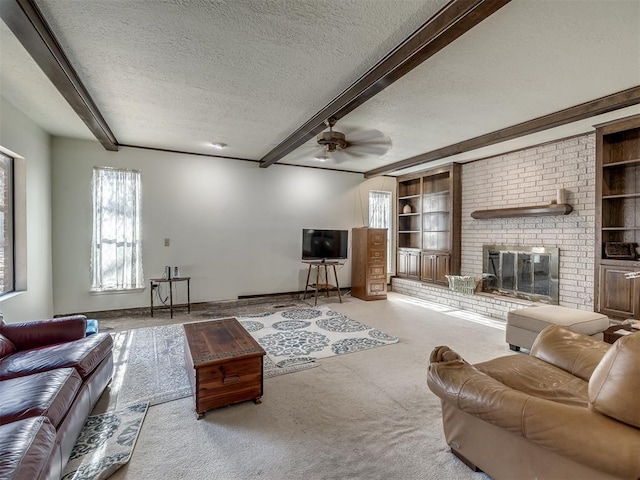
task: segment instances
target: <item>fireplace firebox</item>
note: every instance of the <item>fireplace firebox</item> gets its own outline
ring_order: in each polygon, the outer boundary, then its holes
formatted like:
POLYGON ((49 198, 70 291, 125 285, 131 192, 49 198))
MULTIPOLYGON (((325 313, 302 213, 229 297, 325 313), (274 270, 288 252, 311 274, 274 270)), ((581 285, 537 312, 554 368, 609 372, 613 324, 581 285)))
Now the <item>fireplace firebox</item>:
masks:
POLYGON ((558 286, 559 268, 559 248, 497 245, 484 245, 483 250, 483 268, 482 291, 552 304, 559 304, 558 286))

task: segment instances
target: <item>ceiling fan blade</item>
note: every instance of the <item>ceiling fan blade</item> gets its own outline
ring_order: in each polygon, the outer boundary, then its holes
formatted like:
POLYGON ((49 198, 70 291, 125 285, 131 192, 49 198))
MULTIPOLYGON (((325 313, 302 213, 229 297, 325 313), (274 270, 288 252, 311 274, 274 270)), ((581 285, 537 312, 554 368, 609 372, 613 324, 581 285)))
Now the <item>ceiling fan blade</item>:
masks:
POLYGON ((350 153, 366 155, 367 154, 380 156, 384 155, 388 152, 390 148, 390 144, 386 145, 364 144, 351 144, 347 149, 350 153))
POLYGON ((307 143, 302 145, 297 149, 292 152, 287 156, 285 158, 292 161, 303 160, 311 160, 324 154, 326 154, 325 149, 320 146, 316 144, 307 143))
POLYGON ((331 153, 331 157, 330 158, 332 159, 334 163, 339 164, 349 160, 350 155, 344 150, 338 150, 336 151, 331 153))
POLYGON ((356 129, 346 130, 345 134, 349 143, 358 143, 371 142, 388 139, 388 137, 382 132, 378 130, 374 129, 368 130, 356 129))

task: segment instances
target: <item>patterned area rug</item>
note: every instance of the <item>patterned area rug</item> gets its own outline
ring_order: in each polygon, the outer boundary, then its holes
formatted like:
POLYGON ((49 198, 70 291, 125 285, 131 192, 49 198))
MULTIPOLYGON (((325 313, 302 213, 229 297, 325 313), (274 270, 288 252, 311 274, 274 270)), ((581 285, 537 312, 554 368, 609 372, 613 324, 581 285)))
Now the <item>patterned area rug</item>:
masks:
MULTIPOLYGON (((122 408, 133 403, 149 402, 151 406, 193 395, 189 383, 184 354, 185 340, 183 327, 179 324, 170 325, 135 329, 114 333, 114 375, 110 388, 104 394, 109 396, 106 410, 110 410, 122 408)), ((283 366, 276 366, 269 357, 264 357, 264 378, 270 378, 281 375, 315 367, 315 364, 306 364, 283 366)))
MULTIPOLYGON (((269 378, 319 366, 314 360, 331 356, 354 352, 395 343, 397 338, 342 315, 325 306, 286 310, 241 317, 237 317, 240 322, 267 352, 264 361, 264 377, 269 378)), ((132 404, 147 402, 154 405, 186 397, 192 395, 184 357, 185 339, 182 324, 168 325, 135 329, 114 333, 114 376, 110 387, 105 394, 109 396, 106 410, 117 410, 132 404)))
POLYGON ((109 396, 108 409, 119 409, 132 404, 146 402, 154 405, 190 396, 191 392, 184 357, 184 337, 182 325, 169 325, 128 330, 113 334, 114 340, 114 373, 112 382, 107 392, 109 396))
POLYGON ((240 322, 256 339, 265 350, 273 362, 279 367, 299 366, 313 362, 317 359, 365 350, 398 342, 398 338, 351 319, 325 306, 321 306, 241 317, 237 317, 240 322))
POLYGON ((127 408, 89 417, 85 423, 72 452, 68 463, 60 480, 99 480, 107 478, 129 461, 148 407, 148 403, 131 405, 127 408))

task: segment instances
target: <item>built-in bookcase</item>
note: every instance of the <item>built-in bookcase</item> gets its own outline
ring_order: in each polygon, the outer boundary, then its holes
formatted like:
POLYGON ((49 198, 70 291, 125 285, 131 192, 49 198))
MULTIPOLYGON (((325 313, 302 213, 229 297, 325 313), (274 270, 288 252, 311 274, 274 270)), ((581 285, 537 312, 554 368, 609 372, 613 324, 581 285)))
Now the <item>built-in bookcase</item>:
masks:
POLYGON ((460 164, 452 164, 447 166, 398 178, 398 229, 397 236, 398 253, 397 272, 398 276, 420 279, 427 282, 447 284, 446 274, 459 274, 460 264, 460 211, 461 203, 460 180, 460 164))
POLYGON ((614 318, 638 318, 640 314, 640 279, 627 278, 629 273, 640 271, 640 262, 638 258, 638 246, 640 242, 640 115, 631 117, 596 126, 596 250, 595 286, 596 310, 614 318))

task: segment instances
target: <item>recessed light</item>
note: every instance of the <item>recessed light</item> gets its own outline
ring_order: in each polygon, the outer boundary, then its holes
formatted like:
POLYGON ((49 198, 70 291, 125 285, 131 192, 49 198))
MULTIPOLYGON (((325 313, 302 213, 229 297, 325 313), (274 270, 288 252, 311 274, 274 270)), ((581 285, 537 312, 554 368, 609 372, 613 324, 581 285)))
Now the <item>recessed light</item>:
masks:
POLYGON ((217 149, 223 149, 227 147, 227 144, 219 142, 212 142, 212 146, 217 149))

